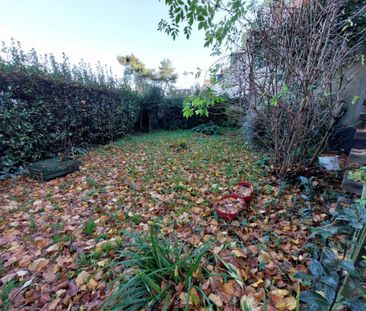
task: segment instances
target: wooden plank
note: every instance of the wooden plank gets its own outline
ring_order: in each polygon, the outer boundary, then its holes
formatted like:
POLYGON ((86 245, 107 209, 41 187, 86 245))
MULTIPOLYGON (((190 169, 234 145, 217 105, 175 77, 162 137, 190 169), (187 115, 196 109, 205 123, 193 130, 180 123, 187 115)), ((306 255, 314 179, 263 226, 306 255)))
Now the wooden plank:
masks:
POLYGON ((348 179, 348 175, 349 171, 346 171, 342 182, 342 189, 354 194, 361 195, 362 191, 363 185, 361 182, 353 181, 355 180, 348 179))
POLYGON ((360 129, 356 129, 356 132, 354 138, 356 140, 366 140, 366 129, 364 128, 358 128, 360 129))
POLYGON ((360 139, 354 139, 352 145, 353 148, 360 149, 365 149, 366 147, 366 140, 360 139))
POLYGON ((59 171, 51 174, 45 175, 43 177, 43 181, 47 181, 51 180, 55 178, 64 176, 79 170, 79 168, 71 170, 70 169, 59 171))
POLYGON ((336 207, 337 208, 346 208, 351 207, 354 202, 352 199, 344 198, 346 197, 339 196, 337 200, 336 207))
POLYGON ((364 121, 366 121, 366 113, 365 112, 361 112, 359 118, 359 120, 364 121))
POLYGON ((347 159, 347 163, 346 165, 347 169, 354 169, 359 168, 366 165, 366 149, 362 149, 352 148, 349 155, 347 159))
POLYGON ((50 159, 39 161, 30 165, 29 169, 30 175, 34 176, 42 181, 47 181, 59 177, 66 175, 75 171, 79 170, 79 165, 82 163, 78 160, 70 157, 68 157, 61 159, 56 157, 50 159))

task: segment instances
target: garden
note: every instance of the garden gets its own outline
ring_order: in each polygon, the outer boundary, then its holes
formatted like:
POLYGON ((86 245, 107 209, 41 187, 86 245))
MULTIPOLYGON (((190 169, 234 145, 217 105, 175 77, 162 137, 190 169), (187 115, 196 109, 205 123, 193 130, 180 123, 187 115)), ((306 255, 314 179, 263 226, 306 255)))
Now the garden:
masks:
MULTIPOLYGON (((159 22, 159 29, 176 39, 182 22, 184 35, 189 38, 195 25, 205 33, 205 45, 212 46, 214 54, 241 41, 239 50, 219 59, 210 69, 210 85, 194 89, 187 96, 181 94, 173 87, 178 77, 169 59, 163 59, 157 71, 148 67, 133 54, 117 56, 118 62, 126 69, 121 81, 99 63, 95 72, 84 60, 73 66, 65 54, 60 62, 52 54, 40 55, 35 50, 25 51, 19 42, 3 43, 0 57, 0 310, 239 310, 243 311, 300 310, 331 311, 366 310, 366 160, 363 156, 366 140, 362 133, 366 120, 361 113, 352 133, 350 150, 344 150, 345 143, 334 133, 346 110, 349 88, 353 82, 350 68, 364 65, 364 55, 360 52, 365 45, 366 5, 361 2, 340 0, 324 1, 311 0, 291 5, 284 1, 261 5, 239 0, 211 1, 165 0, 170 19, 159 22), (331 145, 334 140, 344 147, 336 149, 331 145), (319 165, 321 159, 335 162, 319 165)), ((361 97, 353 94, 350 104, 363 106, 361 97)))
POLYGON ((329 204, 336 201, 337 182, 334 190, 325 179, 313 179, 305 191, 300 184, 296 187, 277 184, 277 178, 268 174, 268 158, 256 154, 240 143, 240 135, 233 129, 219 135, 209 136, 188 131, 162 132, 130 136, 92 151, 83 156, 80 171, 44 184, 28 177, 2 181, 1 216, 2 281, 4 285, 1 297, 4 304, 12 305, 14 309, 24 306, 35 309, 46 307, 54 310, 58 306, 66 309, 75 305, 82 305, 89 309, 98 308, 125 277, 140 267, 148 285, 144 290, 144 277, 130 282, 116 298, 122 310, 150 304, 153 309, 164 303, 184 308, 189 298, 194 307, 235 306, 244 296, 253 311, 259 309, 264 296, 260 288, 268 288, 267 301, 277 310, 295 310, 299 284, 295 277, 297 271, 307 272, 307 263, 311 256, 304 246, 309 233, 308 225, 316 227, 329 216, 329 204), (211 207, 242 180, 250 181, 254 188, 252 201, 242 209, 241 214, 230 222, 220 217, 211 207), (186 277, 191 278, 191 295, 188 299, 186 277), (132 247, 130 243, 135 236, 139 238, 132 247), (125 253, 130 251, 136 264, 125 253), (311 200, 304 201, 303 195, 311 196, 311 200), (150 241, 157 244, 155 251, 150 241))

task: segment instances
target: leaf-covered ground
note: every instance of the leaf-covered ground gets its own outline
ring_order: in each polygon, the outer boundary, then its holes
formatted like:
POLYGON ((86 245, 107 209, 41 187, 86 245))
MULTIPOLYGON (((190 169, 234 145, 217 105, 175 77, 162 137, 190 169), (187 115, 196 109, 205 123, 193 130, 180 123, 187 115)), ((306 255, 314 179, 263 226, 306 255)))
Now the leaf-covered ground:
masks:
MULTIPOLYGON (((98 310, 101 304, 112 292, 115 279, 121 274, 121 267, 113 265, 119 248, 123 248, 129 232, 140 232, 148 230, 149 221, 160 224, 162 232, 167 235, 172 234, 193 247, 214 239, 211 251, 224 261, 233 265, 238 277, 245 281, 242 289, 234 278, 221 275, 225 272, 222 262, 207 267, 212 273, 211 277, 200 280, 201 287, 214 304, 228 310, 238 310, 241 296, 251 297, 252 310, 261 310, 264 288, 266 292, 268 310, 294 310, 298 282, 292 277, 296 271, 305 270, 310 256, 303 247, 308 234, 307 225, 317 226, 327 215, 330 201, 335 198, 335 193, 326 186, 323 180, 313 180, 310 189, 302 189, 298 186, 279 186, 276 178, 268 175, 263 157, 248 150, 235 132, 228 132, 224 135, 207 137, 185 131, 130 136, 116 143, 99 148, 86 154, 82 159, 83 163, 79 172, 44 183, 25 177, 0 182, 0 308, 14 310, 98 310), (242 180, 252 181, 256 190, 254 200, 235 221, 229 222, 217 218, 211 206, 233 185, 242 180)), ((200 299, 193 308, 200 309, 200 299)))

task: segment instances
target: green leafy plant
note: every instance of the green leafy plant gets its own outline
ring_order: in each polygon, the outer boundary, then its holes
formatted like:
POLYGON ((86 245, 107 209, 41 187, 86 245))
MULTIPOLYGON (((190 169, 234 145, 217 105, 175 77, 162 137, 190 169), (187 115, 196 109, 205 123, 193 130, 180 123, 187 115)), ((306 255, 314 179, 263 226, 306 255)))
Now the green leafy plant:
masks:
POLYGON ((193 128, 192 131, 195 132, 207 135, 220 135, 222 132, 221 127, 218 126, 214 124, 210 124, 202 124, 193 128))
POLYGON ((294 276, 300 279, 306 284, 310 285, 310 289, 301 293, 301 300, 306 303, 306 310, 332 311, 342 306, 350 307, 353 310, 363 310, 366 306, 364 299, 366 291, 361 285, 362 275, 355 266, 354 247, 358 242, 359 234, 366 224, 366 209, 361 200, 350 207, 337 206, 336 210, 332 212, 334 219, 332 223, 327 223, 316 230, 309 238, 316 240, 312 243, 312 247, 315 257, 309 266, 310 274, 299 272, 294 276), (346 236, 346 239, 339 239, 340 236, 346 236))
POLYGON ((5 311, 9 310, 10 306, 9 295, 12 289, 19 288, 17 287, 21 286, 21 282, 20 282, 16 280, 11 280, 7 282, 3 285, 3 286, 0 297, 2 302, 2 307, 4 311, 5 311))
POLYGON ((185 99, 183 103, 183 116, 186 118, 192 117, 194 115, 204 116, 209 117, 209 108, 224 102, 224 98, 216 94, 210 89, 205 89, 196 95, 190 96, 185 99))
MULTIPOLYGON (((124 259, 116 264, 123 266, 127 273, 122 276, 119 288, 104 304, 104 310, 120 310, 155 309, 160 305, 163 310, 167 310, 173 306, 177 301, 178 297, 174 298, 175 286, 183 283, 186 292, 190 293, 192 288, 196 286, 195 275, 203 258, 207 254, 208 247, 206 246, 192 250, 187 249, 185 245, 164 237, 159 233, 157 225, 152 225, 148 235, 144 236, 138 235, 133 235, 131 244, 127 247, 124 247, 120 255, 124 259), (162 283, 167 284, 162 287, 162 283)), ((189 298, 187 304, 185 309, 188 309, 189 298)))

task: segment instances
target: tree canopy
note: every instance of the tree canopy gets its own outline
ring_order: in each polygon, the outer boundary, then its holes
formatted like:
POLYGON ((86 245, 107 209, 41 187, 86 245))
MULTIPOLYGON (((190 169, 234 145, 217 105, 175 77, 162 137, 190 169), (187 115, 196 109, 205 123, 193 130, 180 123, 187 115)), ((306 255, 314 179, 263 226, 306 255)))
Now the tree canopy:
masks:
MULTIPOLYGON (((261 7, 270 5, 276 1, 270 0, 257 1, 253 0, 163 0, 167 6, 169 11, 169 16, 168 20, 162 19, 158 25, 158 29, 168 34, 174 39, 179 35, 181 26, 186 39, 190 38, 194 26, 196 25, 197 29, 205 32, 204 47, 212 46, 214 54, 219 54, 221 47, 224 43, 226 47, 242 47, 243 40, 243 35, 249 26, 254 26, 253 18, 261 7)), ((350 0, 345 3, 344 10, 343 19, 348 21, 348 30, 355 39, 351 43, 355 42, 360 38, 365 36, 366 30, 365 0, 350 0)))
POLYGON ((137 89, 141 90, 148 86, 152 84, 161 88, 164 92, 168 91, 169 87, 176 83, 178 76, 170 60, 165 58, 166 59, 161 60, 160 65, 157 72, 155 69, 149 68, 138 58, 133 54, 129 54, 131 55, 119 56, 116 58, 121 65, 125 66, 125 70, 124 74, 125 78, 128 82, 132 82, 132 78, 137 89))
POLYGON ((175 39, 180 33, 180 26, 183 26, 183 32, 187 39, 190 38, 194 25, 197 25, 197 29, 205 31, 204 47, 213 46, 214 53, 218 53, 223 43, 231 46, 241 44, 242 30, 249 22, 248 14, 255 6, 255 2, 251 0, 183 0, 164 0, 169 9, 169 20, 162 19, 159 23, 158 29, 165 32, 170 35, 175 39))

